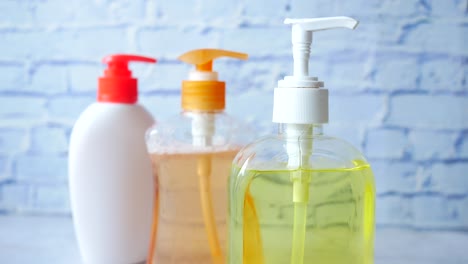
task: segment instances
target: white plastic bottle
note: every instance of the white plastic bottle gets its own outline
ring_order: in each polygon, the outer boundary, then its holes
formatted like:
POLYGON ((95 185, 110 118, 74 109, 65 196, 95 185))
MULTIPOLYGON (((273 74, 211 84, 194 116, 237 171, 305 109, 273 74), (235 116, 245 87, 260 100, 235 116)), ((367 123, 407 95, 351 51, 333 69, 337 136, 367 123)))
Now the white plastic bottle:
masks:
POLYGON ((137 80, 131 76, 128 66, 128 61, 137 61, 155 63, 155 59, 130 55, 113 55, 103 59, 109 66, 104 75, 99 79, 98 102, 92 104, 81 114, 72 131, 69 152, 69 182, 71 201, 75 230, 83 262, 87 264, 128 264, 144 262, 148 252, 152 215, 154 193, 152 179, 151 163, 147 154, 144 137, 146 131, 154 122, 152 116, 141 106, 137 104, 137 80))

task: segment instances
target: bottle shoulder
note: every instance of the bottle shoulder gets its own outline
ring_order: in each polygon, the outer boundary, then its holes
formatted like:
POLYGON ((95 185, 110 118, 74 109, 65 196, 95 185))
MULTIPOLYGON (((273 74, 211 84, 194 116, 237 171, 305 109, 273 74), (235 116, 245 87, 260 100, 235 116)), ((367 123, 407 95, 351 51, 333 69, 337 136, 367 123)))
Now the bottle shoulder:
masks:
POLYGON ((138 105, 103 103, 94 103, 87 107, 75 123, 70 135, 69 150, 70 158, 80 157, 83 155, 95 158, 100 160, 112 157, 119 157, 124 156, 128 159, 129 156, 133 157, 137 154, 146 153, 145 145, 143 138, 146 130, 154 123, 154 119, 143 107, 138 105))
MULTIPOLYGON (((367 163, 367 161, 362 153, 356 148, 345 140, 325 135, 315 135, 306 139, 297 139, 294 144, 300 145, 302 140, 308 140, 312 147, 309 149, 301 149, 302 155, 308 157, 308 164, 317 169, 342 168, 353 168, 367 163)), ((291 153, 288 153, 288 149, 287 145, 292 143, 283 135, 272 135, 260 138, 241 149, 234 161, 234 165, 251 169, 266 170, 275 169, 288 169, 288 163, 291 153)))
POLYGON ((78 138, 87 138, 91 139, 96 137, 110 140, 114 137, 121 135, 135 135, 135 137, 141 137, 150 126, 155 122, 151 114, 146 109, 139 105, 135 104, 131 105, 127 104, 101 103, 93 103, 86 108, 79 117, 74 125, 71 136, 72 141, 78 138))
POLYGON ((193 150, 194 136, 201 135, 211 138, 212 142, 209 147, 210 149, 227 148, 234 148, 239 149, 255 138, 255 132, 249 125, 223 112, 193 112, 189 113, 182 113, 163 121, 156 123, 146 131, 146 141, 148 149, 152 152, 158 152, 163 150, 171 152, 177 152, 182 149, 189 150, 193 150))
POLYGON ((82 112, 77 121, 77 122, 109 122, 113 123, 124 122, 140 123, 141 122, 145 124, 145 126, 149 126, 154 123, 154 119, 150 113, 142 106, 138 104, 104 103, 97 102, 90 105, 82 112))
POLYGON ((223 112, 218 113, 216 112, 200 112, 198 113, 194 112, 192 113, 181 113, 172 116, 165 120, 162 120, 153 126, 149 131, 154 130, 163 130, 167 128, 175 128, 185 130, 191 129, 194 119, 198 118, 215 121, 214 122, 217 128, 230 129, 235 129, 239 127, 245 127, 250 129, 248 124, 230 115, 223 112))

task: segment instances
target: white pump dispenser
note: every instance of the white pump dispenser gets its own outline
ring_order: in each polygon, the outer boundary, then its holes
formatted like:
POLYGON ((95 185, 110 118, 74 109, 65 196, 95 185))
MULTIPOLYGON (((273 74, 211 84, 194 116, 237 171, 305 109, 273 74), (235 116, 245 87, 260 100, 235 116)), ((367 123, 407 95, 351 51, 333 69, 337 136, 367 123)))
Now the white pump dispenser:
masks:
POLYGON ((273 122, 291 124, 320 124, 328 122, 328 90, 323 88, 323 82, 319 81, 317 77, 310 77, 308 68, 310 53, 310 48, 312 41, 312 32, 317 31, 338 28, 344 28, 355 29, 359 22, 349 17, 328 17, 326 18, 302 19, 285 19, 284 24, 292 24, 292 38, 294 66, 293 76, 287 76, 278 82, 278 86, 274 92, 273 122))
POLYGON ((280 81, 274 91, 273 122, 280 123, 277 135, 262 138, 253 142, 239 152, 233 162, 232 171, 230 178, 230 233, 228 263, 235 264, 244 262, 259 263, 287 263, 291 264, 326 263, 373 263, 374 208, 375 192, 374 181, 371 169, 364 156, 351 145, 340 139, 323 135, 321 125, 328 122, 328 92, 318 78, 309 76, 308 66, 313 31, 340 28, 354 29, 358 23, 355 19, 344 17, 330 17, 315 19, 286 19, 285 24, 292 24, 292 43, 294 62, 294 73, 280 81))
POLYGON ((306 227, 307 204, 309 199, 309 184, 311 180, 311 176, 307 169, 311 167, 310 158, 313 147, 313 126, 328 122, 328 90, 323 88, 323 82, 319 81, 317 77, 310 77, 308 68, 312 38, 312 32, 322 30, 338 28, 345 28, 354 29, 359 22, 349 17, 330 17, 326 18, 304 19, 286 19, 284 24, 292 24, 292 42, 294 65, 293 76, 287 76, 278 82, 278 86, 274 91, 273 122, 285 124, 284 128, 286 144, 286 151, 288 155, 288 169, 300 169, 290 176, 293 183, 294 221, 291 261, 292 264, 303 264, 306 227))

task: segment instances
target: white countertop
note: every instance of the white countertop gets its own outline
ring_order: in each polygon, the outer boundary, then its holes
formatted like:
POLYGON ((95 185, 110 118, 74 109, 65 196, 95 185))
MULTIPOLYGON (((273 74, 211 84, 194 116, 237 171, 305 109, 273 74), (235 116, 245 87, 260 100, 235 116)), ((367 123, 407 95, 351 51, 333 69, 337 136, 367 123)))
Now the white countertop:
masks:
MULTIPOLYGON (((57 263, 76 264, 81 264, 72 226, 72 219, 68 217, 22 216, 0 216, 0 263, 5 264, 43 264, 53 264, 57 263)), ((376 239, 375 264, 468 264, 468 233, 443 231, 416 231, 393 228, 381 228, 377 230, 376 239)))

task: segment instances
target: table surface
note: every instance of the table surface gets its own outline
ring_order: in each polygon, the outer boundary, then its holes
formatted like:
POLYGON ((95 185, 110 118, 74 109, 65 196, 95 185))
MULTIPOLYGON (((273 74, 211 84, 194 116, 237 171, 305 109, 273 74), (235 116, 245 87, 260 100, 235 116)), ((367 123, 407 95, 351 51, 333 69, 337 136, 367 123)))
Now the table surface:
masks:
MULTIPOLYGON (((68 217, 27 216, 0 216, 0 263, 11 264, 33 263, 38 264, 44 263, 51 264, 57 263, 76 264, 81 263, 72 225, 72 219, 68 217)), ((376 233, 375 264, 463 264, 468 264, 468 233, 464 232, 438 231, 420 231, 392 228, 379 228, 376 233)))

